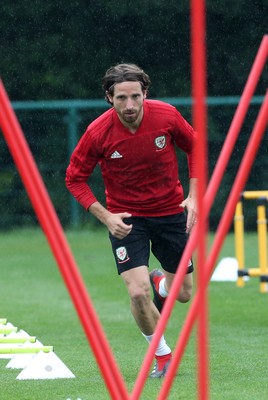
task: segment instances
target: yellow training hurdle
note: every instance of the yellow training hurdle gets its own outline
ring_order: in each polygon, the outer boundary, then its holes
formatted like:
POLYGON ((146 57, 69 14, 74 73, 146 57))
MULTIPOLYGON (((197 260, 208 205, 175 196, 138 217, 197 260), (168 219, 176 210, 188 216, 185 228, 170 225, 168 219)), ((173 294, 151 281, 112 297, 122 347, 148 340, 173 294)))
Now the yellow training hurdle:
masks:
POLYGON ((237 204, 234 219, 235 245, 235 251, 238 264, 238 271, 237 286, 242 288, 245 284, 244 276, 256 277, 260 277, 260 292, 264 293, 268 292, 267 284, 268 280, 268 271, 267 248, 267 228, 266 209, 265 207, 268 200, 268 190, 266 191, 246 191, 242 193, 240 201, 237 204), (251 268, 245 269, 244 244, 244 223, 243 204, 243 200, 257 200, 257 224, 258 244, 259 264, 259 268, 251 268))

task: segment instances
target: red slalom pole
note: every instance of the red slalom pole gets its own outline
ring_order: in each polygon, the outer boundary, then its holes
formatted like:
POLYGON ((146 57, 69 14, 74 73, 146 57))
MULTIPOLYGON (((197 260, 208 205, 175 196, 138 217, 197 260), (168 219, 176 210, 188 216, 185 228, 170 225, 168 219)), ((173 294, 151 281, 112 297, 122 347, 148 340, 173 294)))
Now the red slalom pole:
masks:
MULTIPOLYGON (((208 185, 204 200, 206 207, 205 211, 208 215, 218 190, 233 149, 245 117, 253 95, 267 58, 268 50, 268 34, 262 40, 249 75, 238 106, 225 140, 224 145, 208 185)), ((169 318, 172 309, 176 301, 177 294, 182 284, 187 267, 188 261, 195 249, 197 244, 197 230, 194 229, 185 249, 171 289, 162 311, 160 319, 158 323, 154 338, 149 347, 131 395, 131 399, 137 400, 142 392, 148 372, 154 356, 154 353, 160 338, 163 333, 169 318)), ((176 365, 172 363, 177 370, 178 366, 176 365)))
POLYGON ((207 120, 206 95, 206 26, 205 19, 206 15, 205 0, 191 0, 191 48, 192 90, 194 102, 193 105, 193 124, 198 136, 195 152, 198 168, 198 190, 197 194, 198 206, 197 239, 198 243, 197 262, 197 281, 200 294, 198 305, 198 327, 197 338, 198 360, 198 398, 201 400, 207 400, 209 383, 208 372, 209 367, 208 352, 208 317, 207 286, 205 280, 206 242, 208 226, 207 217, 205 210, 204 198, 207 182, 207 120))
POLYGON ((268 35, 265 35, 262 40, 254 61, 241 97, 240 101, 229 129, 222 149, 209 184, 207 192, 206 205, 207 209, 210 210, 217 193, 219 186, 224 174, 225 170, 238 137, 249 107, 251 99, 256 89, 258 81, 265 65, 268 55, 268 35))
MULTIPOLYGON (((241 98, 225 140, 224 145, 209 183, 205 196, 206 211, 208 215, 212 205, 226 168, 246 114, 252 97, 256 88, 258 80, 260 76, 266 61, 268 50, 268 34, 262 40, 245 86, 241 98)), ((197 243, 197 231, 194 229, 185 249, 169 295, 165 303, 156 331, 154 338, 150 345, 144 360, 139 374, 136 381, 132 394, 131 399, 135 400, 139 398, 145 383, 149 369, 153 359, 155 350, 169 318, 170 312, 174 305, 176 300, 177 294, 181 287, 186 270, 188 261, 196 247, 197 243)))
POLYGON ((0 123, 3 133, 30 199, 37 216, 46 236, 59 267, 62 276, 73 302, 89 342, 92 348, 108 389, 113 399, 117 399, 124 400, 128 399, 128 393, 101 326, 80 274, 58 218, 50 199, 17 119, 4 88, 2 81, 0 79, 0 123))
MULTIPOLYGON (((226 205, 209 255, 206 262, 205 269, 205 283, 208 285, 219 253, 223 242, 227 234, 233 219, 234 211, 238 200, 245 185, 264 133, 268 120, 268 91, 258 116, 256 122, 241 163, 232 189, 226 205)), ((188 313, 185 321, 173 355, 173 359, 166 376, 159 395, 158 400, 162 400, 167 399, 177 368, 180 363, 195 321, 198 315, 199 303, 202 293, 199 289, 198 289, 188 313)))

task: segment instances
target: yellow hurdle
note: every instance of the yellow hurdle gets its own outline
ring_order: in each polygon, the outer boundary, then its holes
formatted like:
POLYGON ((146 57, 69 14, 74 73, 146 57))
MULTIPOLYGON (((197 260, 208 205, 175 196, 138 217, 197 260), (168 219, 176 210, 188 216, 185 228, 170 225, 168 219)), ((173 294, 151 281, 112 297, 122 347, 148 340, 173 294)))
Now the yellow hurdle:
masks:
POLYGON ((259 263, 261 272, 260 279, 260 289, 261 293, 265 293, 267 290, 268 274, 267 251, 267 226, 266 211, 265 206, 268 199, 261 198, 258 200, 257 211, 258 218, 257 221, 258 233, 259 241, 258 239, 259 259, 259 263))
POLYGON ((238 271, 237 286, 242 288, 245 284, 244 276, 256 277, 260 277, 260 292, 264 293, 268 292, 267 284, 268 280, 267 236, 267 228, 266 209, 265 207, 268 200, 268 191, 246 191, 242 193, 240 201, 237 203, 234 220, 235 244, 235 250, 238 263, 238 271), (243 200, 250 200, 253 199, 257 200, 257 224, 258 244, 259 264, 259 268, 253 268, 245 269, 244 246, 244 223, 243 204, 243 200))
POLYGON ((251 199, 266 198, 267 201, 268 199, 268 190, 264 191, 245 191, 242 193, 242 197, 245 199, 251 199))
POLYGON ((235 243, 235 250, 236 256, 238 263, 238 273, 237 286, 242 288, 245 284, 243 271, 244 271, 245 266, 244 251, 244 224, 243 205, 242 201, 239 201, 236 206, 234 221, 235 243))

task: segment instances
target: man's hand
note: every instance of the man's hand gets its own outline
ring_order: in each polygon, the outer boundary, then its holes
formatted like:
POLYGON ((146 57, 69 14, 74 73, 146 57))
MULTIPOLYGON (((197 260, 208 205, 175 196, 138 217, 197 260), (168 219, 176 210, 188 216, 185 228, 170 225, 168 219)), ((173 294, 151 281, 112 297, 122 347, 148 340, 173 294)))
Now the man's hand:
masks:
POLYGON ((107 219, 106 217, 106 224, 108 229, 112 235, 119 239, 122 239, 128 235, 132 229, 132 224, 129 225, 124 223, 123 219, 131 217, 131 214, 130 214, 126 212, 124 213, 112 214, 111 212, 108 217, 107 219))
POLYGON ((191 178, 190 181, 189 190, 189 194, 187 198, 180 204, 181 207, 186 208, 187 212, 187 216, 186 231, 188 233, 190 233, 197 221, 197 179, 195 178, 191 178))
POLYGON ((186 232, 189 234, 196 223, 197 219, 197 212, 196 203, 195 199, 188 197, 179 205, 182 207, 187 209, 187 215, 186 232))
POLYGON ((132 228, 132 224, 128 225, 124 223, 123 219, 132 217, 131 213, 126 212, 122 213, 114 214, 109 211, 104 207, 97 201, 88 208, 88 212, 89 211, 104 224, 105 224, 112 235, 119 239, 122 239, 129 234, 132 228))

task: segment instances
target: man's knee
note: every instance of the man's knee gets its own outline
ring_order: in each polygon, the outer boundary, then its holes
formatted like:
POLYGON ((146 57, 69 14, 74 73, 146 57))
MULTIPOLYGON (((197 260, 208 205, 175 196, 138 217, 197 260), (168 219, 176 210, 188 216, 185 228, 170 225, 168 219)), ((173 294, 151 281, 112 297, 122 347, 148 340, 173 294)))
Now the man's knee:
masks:
POLYGON ((149 284, 144 284, 140 286, 133 285, 133 286, 129 292, 131 301, 134 306, 140 308, 138 309, 142 309, 145 307, 149 304, 151 299, 150 290, 150 286, 147 285, 149 284))
POLYGON ((190 301, 192 294, 192 288, 186 288, 188 289, 183 289, 180 293, 178 299, 178 301, 182 303, 186 303, 190 301))
MULTIPOLYGON (((177 298, 178 301, 182 303, 186 303, 190 301, 192 295, 193 281, 192 273, 188 274, 186 274, 184 280, 179 294, 177 298)), ((168 274, 166 272, 166 281, 168 289, 169 292, 170 290, 170 289, 172 285, 174 277, 174 275, 168 274)))
POLYGON ((181 303, 186 303, 190 301, 192 294, 193 283, 192 282, 192 278, 191 273, 190 275, 186 275, 185 279, 180 292, 178 299, 181 303))

